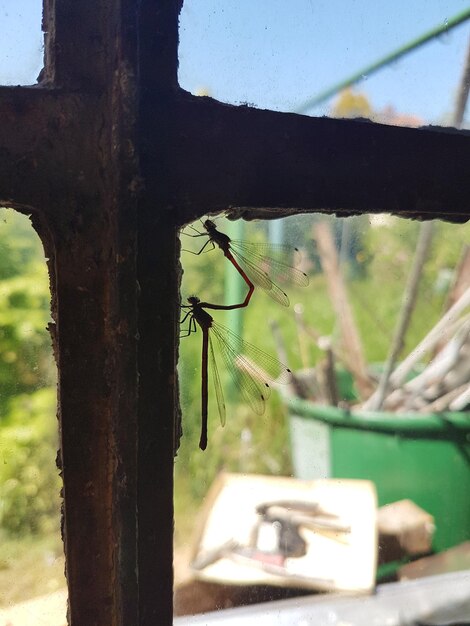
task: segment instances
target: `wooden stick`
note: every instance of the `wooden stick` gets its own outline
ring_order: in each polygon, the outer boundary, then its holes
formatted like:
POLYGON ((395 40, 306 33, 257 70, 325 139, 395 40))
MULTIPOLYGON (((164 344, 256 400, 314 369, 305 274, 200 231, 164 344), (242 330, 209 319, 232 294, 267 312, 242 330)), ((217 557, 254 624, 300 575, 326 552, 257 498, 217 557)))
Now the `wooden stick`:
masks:
POLYGON ((330 337, 321 334, 320 332, 309 325, 307 325, 303 317, 303 309, 302 305, 296 305, 296 321, 301 328, 303 332, 320 350, 324 351, 330 349, 332 352, 333 359, 343 364, 345 368, 351 370, 352 366, 350 366, 347 356, 339 349, 333 346, 330 337))
POLYGON ((459 263, 457 268, 454 281, 450 291, 446 305, 446 309, 449 309, 461 296, 468 287, 470 287, 470 245, 464 245, 459 263))
POLYGON ((422 372, 404 385, 406 391, 422 392, 426 386, 435 382, 443 379, 447 373, 454 367, 458 360, 461 349, 465 342, 467 342, 470 329, 470 322, 468 319, 457 331, 444 347, 422 372))
POLYGON ((391 386, 395 388, 401 385, 411 370, 422 358, 425 353, 432 349, 437 344, 446 328, 453 324, 464 309, 470 305, 470 286, 458 300, 431 330, 410 354, 395 370, 391 376, 390 380, 391 386))
MULTIPOLYGON (((446 311, 460 298, 463 293, 470 285, 470 245, 466 245, 464 244, 458 265, 456 269, 452 284, 448 292, 444 310, 446 311)), ((434 355, 438 354, 444 347, 447 341, 446 337, 442 337, 434 349, 434 355)))
POLYGON ((403 348, 406 334, 416 302, 423 268, 431 246, 433 234, 434 226, 432 221, 422 223, 420 228, 415 256, 405 291, 403 295, 402 305, 399 318, 396 326, 394 336, 387 359, 383 373, 380 379, 378 387, 376 391, 363 406, 364 409, 371 410, 380 410, 389 387, 390 377, 397 360, 403 348))
POLYGON ((466 407, 470 402, 470 384, 466 384, 460 395, 452 401, 449 405, 450 410, 455 411, 460 411, 466 407))
POLYGON ((322 381, 322 385, 325 391, 328 402, 331 406, 338 406, 339 396, 336 376, 334 356, 330 340, 325 340, 323 349, 325 350, 325 360, 321 363, 320 372, 322 381))
POLYGON ((323 270, 327 278, 329 293, 340 327, 343 347, 348 361, 348 366, 354 376, 358 390, 361 396, 369 396, 372 390, 372 386, 368 374, 360 337, 354 319, 343 278, 333 238, 329 224, 325 221, 316 223, 313 229, 313 235, 315 239, 323 270))
MULTIPOLYGON (((470 385, 466 384, 451 390, 445 394, 441 396, 432 402, 422 407, 419 412, 424 413, 428 413, 441 412, 446 410, 452 407, 454 402, 460 399, 464 395, 465 391, 469 392, 469 386, 470 385)), ((456 409, 450 409, 453 410, 458 410, 456 409)))
POLYGON ((303 320, 303 304, 297 303, 294 307, 294 317, 296 326, 299 349, 302 366, 305 370, 309 365, 309 361, 307 348, 306 343, 304 340, 306 334, 304 325, 303 320))

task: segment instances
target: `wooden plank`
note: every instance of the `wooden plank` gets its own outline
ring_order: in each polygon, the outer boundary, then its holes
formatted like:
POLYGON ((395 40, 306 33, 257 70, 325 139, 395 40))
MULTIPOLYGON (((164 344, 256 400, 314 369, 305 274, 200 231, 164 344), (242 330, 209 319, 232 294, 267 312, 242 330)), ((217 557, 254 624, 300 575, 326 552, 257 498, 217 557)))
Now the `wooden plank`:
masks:
POLYGON ((406 556, 424 554, 431 550, 432 537, 435 529, 433 517, 409 499, 404 499, 378 508, 377 520, 379 536, 380 556, 382 563, 400 559, 406 556))
POLYGON ((182 92, 168 121, 167 205, 177 208, 181 225, 208 213, 239 207, 235 214, 249 218, 274 219, 290 213, 319 211, 342 214, 389 212, 406 217, 437 218, 461 221, 469 218, 470 179, 467 165, 470 161, 470 139, 465 131, 432 127, 419 129, 387 126, 366 121, 320 118, 224 105, 209 98, 198 98, 182 92))
POLYGON ((441 553, 423 558, 403 566, 398 571, 399 580, 410 580, 443 574, 451 572, 464 571, 470 569, 470 540, 459 545, 449 549, 441 553))

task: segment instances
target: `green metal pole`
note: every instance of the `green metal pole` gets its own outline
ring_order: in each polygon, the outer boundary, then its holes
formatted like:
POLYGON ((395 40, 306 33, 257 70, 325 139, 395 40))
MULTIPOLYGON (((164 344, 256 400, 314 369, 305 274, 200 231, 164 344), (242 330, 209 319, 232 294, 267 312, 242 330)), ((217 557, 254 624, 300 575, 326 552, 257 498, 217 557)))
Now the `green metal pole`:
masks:
POLYGON ((313 107, 323 102, 340 91, 350 86, 363 80, 378 70, 431 40, 461 24, 470 18, 470 8, 465 10, 448 20, 442 25, 432 29, 416 39, 388 54, 374 63, 365 67, 348 78, 327 89, 316 96, 308 100, 295 110, 296 113, 304 113, 313 107))

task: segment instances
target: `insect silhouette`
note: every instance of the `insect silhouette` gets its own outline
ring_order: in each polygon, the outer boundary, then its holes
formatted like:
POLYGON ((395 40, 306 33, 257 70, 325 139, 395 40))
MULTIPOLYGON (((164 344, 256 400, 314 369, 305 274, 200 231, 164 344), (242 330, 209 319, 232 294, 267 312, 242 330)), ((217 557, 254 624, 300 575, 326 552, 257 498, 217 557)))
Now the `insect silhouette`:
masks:
POLYGON ((298 253, 298 249, 282 244, 253 243, 237 240, 232 240, 229 236, 217 229, 214 221, 207 219, 202 223, 205 233, 191 227, 196 234, 184 233, 192 237, 209 237, 197 254, 201 254, 211 245, 212 249, 217 246, 240 274, 248 286, 253 285, 259 287, 269 295, 275 301, 284 306, 289 306, 289 298, 277 283, 291 283, 301 286, 308 286, 309 280, 306 273, 292 266, 291 260, 293 254, 298 253))
POLYGON ((217 323, 207 310, 225 310, 233 308, 241 308, 241 305, 223 306, 200 301, 198 297, 192 296, 187 299, 189 304, 181 306, 186 312, 180 323, 189 319, 187 331, 180 336, 187 336, 201 328, 202 334, 201 381, 201 432, 199 444, 200 450, 205 450, 207 446, 208 392, 209 369, 211 371, 220 420, 223 427, 226 420, 226 410, 222 386, 216 360, 212 336, 216 338, 217 348, 235 386, 256 414, 263 415, 265 408, 265 403, 271 393, 269 382, 289 383, 292 372, 273 357, 247 342, 229 329, 217 323))

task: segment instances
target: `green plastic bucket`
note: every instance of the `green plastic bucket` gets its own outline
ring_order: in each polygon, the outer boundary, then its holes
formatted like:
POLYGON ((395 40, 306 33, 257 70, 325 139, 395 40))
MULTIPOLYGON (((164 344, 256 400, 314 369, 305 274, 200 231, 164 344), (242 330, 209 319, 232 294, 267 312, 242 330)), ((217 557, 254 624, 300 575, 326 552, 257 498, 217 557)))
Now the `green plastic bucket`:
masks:
POLYGON ((294 472, 298 478, 308 479, 324 477, 370 479, 376 484, 379 506, 403 499, 408 498, 434 516, 436 528, 433 546, 438 552, 470 539, 470 413, 447 412, 438 414, 394 414, 381 412, 352 411, 317 404, 294 397, 285 398, 288 407, 294 472))

